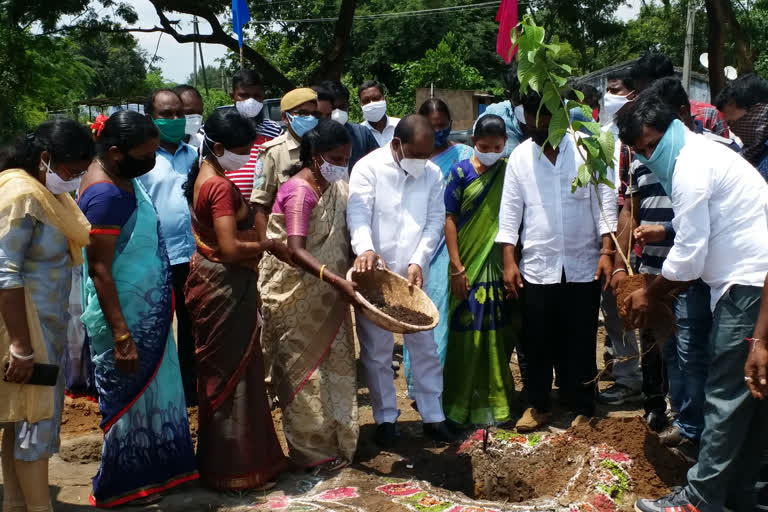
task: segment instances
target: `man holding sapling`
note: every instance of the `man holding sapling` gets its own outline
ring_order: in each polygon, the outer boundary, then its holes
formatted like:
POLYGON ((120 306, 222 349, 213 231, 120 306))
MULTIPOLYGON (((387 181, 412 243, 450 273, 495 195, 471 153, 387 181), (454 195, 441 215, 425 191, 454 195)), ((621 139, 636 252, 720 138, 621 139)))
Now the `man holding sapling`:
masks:
POLYGON ((745 338, 752 336, 760 305, 762 284, 768 269, 768 186, 754 167, 730 149, 688 130, 678 117, 678 113, 652 91, 646 91, 629 107, 618 115, 620 138, 632 147, 641 162, 654 173, 673 204, 675 241, 663 264, 661 275, 649 285, 634 292, 625 299, 635 325, 647 325, 649 304, 664 300, 669 292, 684 283, 700 278, 711 287, 711 308, 714 312, 709 348, 709 372, 705 386, 706 405, 698 461, 689 471, 687 485, 657 500, 639 499, 634 506, 639 512, 663 512, 680 509, 692 512, 721 512, 726 507, 737 512, 754 511, 754 488, 768 428, 768 404, 751 397, 744 380, 744 367, 750 348, 745 338))
POLYGON ((551 418, 551 394, 554 359, 557 353, 563 355, 565 375, 561 379, 561 391, 578 423, 594 413, 596 368, 595 356, 601 286, 600 279, 605 278, 607 287, 613 267, 614 245, 610 235, 616 226, 616 196, 613 190, 603 185, 599 186, 600 202, 592 185, 571 193, 571 185, 584 161, 577 148, 572 133, 567 133, 556 148, 547 142, 551 113, 542 105, 537 126, 537 112, 542 97, 531 89, 521 97, 526 122, 520 126, 528 139, 513 150, 506 169, 496 242, 503 244, 505 288, 508 294, 521 300, 523 311, 522 342, 528 366, 525 385, 530 405, 516 425, 518 432, 533 431, 547 424, 551 418), (523 245, 519 269, 515 259, 515 247, 519 240, 523 245), (599 202, 604 206, 604 218, 600 211, 599 202))
MULTIPOLYGON (((438 167, 428 160, 433 149, 434 133, 428 120, 423 116, 412 114, 402 119, 395 128, 392 141, 359 160, 351 174, 347 216, 352 248, 357 256, 354 265, 354 272, 372 272, 381 264, 407 278, 412 286, 423 287, 433 253, 441 237, 445 216, 442 175, 438 167)), ((392 355, 394 344, 393 334, 375 325, 361 315, 356 315, 356 326, 361 348, 361 360, 365 366, 376 426, 375 442, 383 448, 390 448, 400 437, 396 422, 399 415, 393 378, 392 355)), ((432 330, 404 335, 404 342, 410 354, 413 369, 414 397, 424 423, 424 435, 436 441, 452 441, 455 437, 446 425, 441 402, 443 387, 442 368, 432 330)))

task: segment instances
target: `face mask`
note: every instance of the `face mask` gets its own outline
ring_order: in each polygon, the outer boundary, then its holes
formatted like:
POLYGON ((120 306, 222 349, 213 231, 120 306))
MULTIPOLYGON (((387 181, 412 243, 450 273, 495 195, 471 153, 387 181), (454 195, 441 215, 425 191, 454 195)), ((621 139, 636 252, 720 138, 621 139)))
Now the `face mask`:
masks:
POLYGON ((474 154, 480 163, 487 167, 489 167, 496 163, 502 156, 503 152, 496 153, 492 152, 484 153, 479 151, 475 148, 474 154))
POLYGON ((158 129, 160 134, 160 140, 165 142, 177 144, 181 141, 185 134, 186 122, 186 118, 180 118, 176 119, 154 119, 154 122, 158 129))
POLYGON ((617 113, 622 107, 628 103, 628 96, 622 96, 609 93, 604 94, 604 108, 602 111, 605 115, 604 123, 612 123, 617 113))
POLYGON ((403 171, 417 179, 424 173, 427 160, 423 159, 405 158, 401 142, 400 150, 401 158, 399 162, 399 165, 403 171))
POLYGON ((517 105, 514 109, 515 118, 516 118, 519 124, 524 125, 526 124, 525 120, 524 109, 522 105, 517 105))
POLYGON ((124 152, 124 157, 121 161, 117 162, 118 171, 121 177, 128 179, 133 179, 148 173, 154 168, 156 158, 154 154, 150 157, 142 159, 137 159, 124 152))
POLYGON ((252 118, 258 116, 261 112, 263 108, 263 104, 257 100, 253 98, 248 98, 247 100, 239 101, 235 102, 235 106, 240 115, 247 118, 252 118))
POLYGON ((324 179, 330 183, 332 183, 341 180, 348 180, 349 175, 347 166, 340 166, 329 163, 322 157, 323 162, 320 166, 320 172, 324 179))
POLYGON ((45 186, 51 193, 55 195, 72 192, 76 191, 79 187, 81 178, 79 177, 69 180, 62 179, 58 174, 54 172, 50 166, 50 160, 44 164, 47 170, 46 175, 46 181, 45 186))
POLYGON ((291 128, 298 137, 302 137, 307 132, 315 128, 318 123, 318 119, 313 116, 296 116, 286 113, 291 128))
POLYGON ((196 134, 199 130, 202 124, 203 115, 195 114, 185 115, 186 124, 185 125, 185 133, 188 135, 192 135, 196 134))
POLYGON ((669 126, 657 145, 650 159, 647 159, 642 155, 638 153, 636 155, 639 161, 650 169, 655 174, 667 195, 671 195, 672 185, 672 178, 677 158, 685 143, 685 127, 679 119, 675 119, 669 126))
POLYGON ((451 132, 451 126, 442 130, 438 130, 434 132, 434 146, 439 148, 444 146, 448 142, 448 138, 451 132))
POLYGON ((362 110, 364 119, 370 123, 377 122, 381 120, 386 114, 387 105, 385 100, 379 100, 381 101, 372 102, 362 106, 362 110))
POLYGON ((337 122, 342 125, 345 125, 348 121, 348 112, 340 109, 335 109, 332 111, 331 118, 332 120, 337 122))
POLYGON ((250 161, 250 154, 240 155, 229 151, 225 149, 223 156, 216 156, 218 162, 225 171, 235 171, 244 167, 250 161))

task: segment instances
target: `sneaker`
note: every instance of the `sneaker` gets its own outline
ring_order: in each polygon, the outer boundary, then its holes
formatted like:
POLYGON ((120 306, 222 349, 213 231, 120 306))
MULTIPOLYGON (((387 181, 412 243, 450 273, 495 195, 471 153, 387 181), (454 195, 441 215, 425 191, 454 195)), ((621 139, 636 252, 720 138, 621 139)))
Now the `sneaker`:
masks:
POLYGON ((665 496, 656 500, 641 499, 636 501, 634 507, 636 512, 699 512, 699 510, 686 495, 685 488, 680 488, 665 496))
POLYGON ((515 427, 518 432, 522 433, 535 431, 537 429, 549 423, 552 415, 548 412, 540 412, 533 408, 527 408, 523 415, 517 422, 515 427))
POLYGON ((615 384, 610 387, 598 395, 598 400, 603 403, 610 405, 619 405, 627 403, 640 402, 643 400, 641 391, 633 389, 621 384, 615 384))
POLYGON ((377 425, 374 440, 376 444, 383 448, 391 448, 400 438, 400 433, 399 429, 395 423, 386 422, 377 425))

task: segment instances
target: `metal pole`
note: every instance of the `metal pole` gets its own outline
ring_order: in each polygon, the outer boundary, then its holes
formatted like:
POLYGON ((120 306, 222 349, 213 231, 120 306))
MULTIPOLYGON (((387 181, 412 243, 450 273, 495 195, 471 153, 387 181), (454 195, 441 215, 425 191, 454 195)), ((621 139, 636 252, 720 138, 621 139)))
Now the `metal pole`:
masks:
POLYGON ((691 71, 694 40, 694 28, 696 9, 696 0, 689 0, 687 12, 686 31, 686 35, 684 53, 683 73, 682 78, 682 84, 685 90, 690 92, 691 71))
MULTIPOLYGON (((197 87, 198 83, 197 82, 197 47, 193 42, 193 87, 197 87)), ((198 20, 195 15, 192 22, 193 26, 193 33, 197 35, 197 30, 198 20)))
POLYGON ((240 66, 241 72, 244 68, 243 61, 243 48, 241 45, 239 50, 240 60, 240 66))

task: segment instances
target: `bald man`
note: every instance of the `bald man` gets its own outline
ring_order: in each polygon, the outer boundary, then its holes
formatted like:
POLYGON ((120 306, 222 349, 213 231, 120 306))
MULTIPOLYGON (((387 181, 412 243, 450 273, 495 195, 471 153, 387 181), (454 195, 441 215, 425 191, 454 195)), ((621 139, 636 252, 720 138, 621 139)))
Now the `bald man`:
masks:
MULTIPOLYGON (((396 273, 406 276, 413 286, 423 287, 433 253, 442 235, 445 216, 441 171, 437 166, 428 160, 433 148, 434 134, 426 117, 413 114, 402 119, 395 128, 393 140, 359 160, 351 174, 347 216, 353 250, 357 256, 354 264, 355 272, 373 272, 380 262, 396 273)), ((358 315, 356 320, 361 349, 361 359, 366 369, 374 416, 377 426, 375 441, 384 448, 392 446, 399 437, 396 421, 398 414, 392 368, 393 334, 370 323, 364 316, 358 315)), ((441 403, 442 385, 442 371, 432 331, 404 335, 404 340, 412 361, 415 400, 423 420, 425 436, 438 441, 452 441, 455 437, 446 425, 441 403)))

